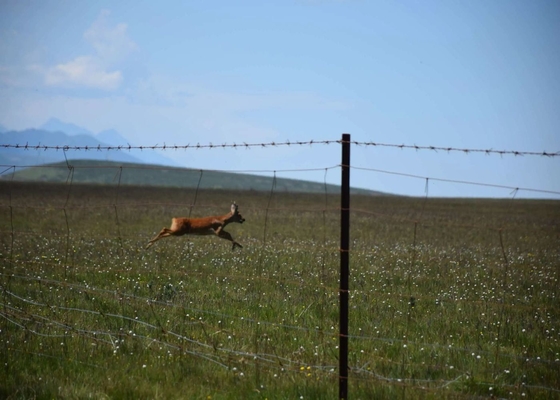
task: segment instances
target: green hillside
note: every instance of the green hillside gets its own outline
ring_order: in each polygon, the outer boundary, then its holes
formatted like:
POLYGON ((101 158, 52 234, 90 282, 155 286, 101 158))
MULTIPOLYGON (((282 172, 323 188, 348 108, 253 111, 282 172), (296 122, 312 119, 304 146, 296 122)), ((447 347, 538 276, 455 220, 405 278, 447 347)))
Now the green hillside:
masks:
MULTIPOLYGON (((51 182, 66 182, 70 175, 73 183, 104 184, 118 184, 120 179, 120 185, 155 186, 191 188, 218 189, 267 191, 272 188, 273 177, 247 174, 212 171, 202 171, 202 178, 200 170, 184 168, 166 167, 151 165, 88 160, 72 160, 68 162, 74 168, 71 175, 66 163, 48 164, 16 170, 14 176, 9 170, 0 177, 5 180, 10 179, 18 181, 51 182)), ((325 193, 325 183, 284 178, 276 178, 275 191, 307 193, 325 193)), ((350 191, 354 194, 377 195, 383 195, 385 193, 363 189, 354 188, 350 191)), ((327 193, 335 193, 339 191, 339 186, 327 183, 327 193)))

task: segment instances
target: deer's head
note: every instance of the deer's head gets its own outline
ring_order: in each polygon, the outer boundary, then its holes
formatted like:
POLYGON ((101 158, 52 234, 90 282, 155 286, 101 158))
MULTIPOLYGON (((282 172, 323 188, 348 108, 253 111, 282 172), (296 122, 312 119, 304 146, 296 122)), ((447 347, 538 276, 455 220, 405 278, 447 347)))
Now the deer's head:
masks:
POLYGON ((238 211, 238 206, 234 201, 231 206, 231 213, 232 215, 230 219, 229 218, 229 222, 232 222, 243 223, 245 220, 242 216, 238 211))

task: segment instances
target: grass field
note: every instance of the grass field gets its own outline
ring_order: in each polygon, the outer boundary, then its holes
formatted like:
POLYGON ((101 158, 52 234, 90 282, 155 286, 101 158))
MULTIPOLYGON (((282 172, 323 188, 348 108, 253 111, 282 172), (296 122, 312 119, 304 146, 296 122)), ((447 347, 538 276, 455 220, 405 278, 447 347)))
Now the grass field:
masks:
MULTIPOLYGON (((338 397, 338 346, 339 196, 335 194, 300 194, 147 188, 0 182, 0 278, 2 302, 0 323, 0 398, 191 399, 322 399, 338 397), (174 216, 225 214, 234 199, 247 222, 226 229, 245 247, 232 252, 230 243, 215 237, 188 237, 163 239, 146 251, 143 246, 174 216)), ((428 199, 352 196, 351 222, 349 398, 356 399, 391 398, 413 399, 510 398, 560 399, 560 201, 428 199)))

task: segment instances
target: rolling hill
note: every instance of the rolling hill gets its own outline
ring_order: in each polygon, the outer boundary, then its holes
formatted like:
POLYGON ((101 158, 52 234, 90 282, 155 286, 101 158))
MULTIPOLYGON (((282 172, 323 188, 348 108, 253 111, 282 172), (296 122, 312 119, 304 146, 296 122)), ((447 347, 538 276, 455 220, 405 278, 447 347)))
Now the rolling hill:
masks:
MULTIPOLYGON (((69 160, 69 164, 73 167, 72 175, 65 161, 61 162, 23 168, 16 168, 15 172, 5 172, 0 179, 5 180, 65 183, 70 177, 73 183, 102 184, 118 184, 125 185, 194 188, 198 186, 202 189, 224 189, 266 191, 272 190, 273 178, 269 176, 265 176, 217 171, 202 171, 195 169, 169 167, 132 163, 90 160, 69 160)), ((316 182, 285 178, 276 178, 275 191, 307 193, 338 193, 340 189, 339 185, 327 184, 316 182)), ((374 195, 386 195, 386 193, 352 187, 351 192, 355 194, 374 195)))

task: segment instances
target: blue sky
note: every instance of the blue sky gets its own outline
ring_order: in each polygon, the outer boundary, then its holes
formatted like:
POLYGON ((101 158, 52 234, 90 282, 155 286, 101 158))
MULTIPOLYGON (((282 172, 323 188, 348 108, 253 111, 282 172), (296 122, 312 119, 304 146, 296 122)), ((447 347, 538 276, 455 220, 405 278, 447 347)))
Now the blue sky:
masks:
MULTIPOLYGON (((559 152, 560 146, 560 7, 559 1, 335 1, 219 2, 170 1, 154 2, 128 1, 104 2, 0 0, 0 124, 12 130, 40 126, 52 116, 84 127, 94 132, 115 128, 134 145, 253 142, 339 139, 343 131, 352 134, 352 140, 448 147, 559 152)), ((560 192, 560 158, 493 156, 371 147, 352 147, 353 166, 439 178, 560 192)), ((244 150, 181 151, 164 153, 185 166, 204 169, 269 170, 330 167, 340 163, 340 147, 332 145, 244 150)), ((352 185, 395 193, 424 196, 426 181, 369 171, 352 170, 352 185)), ((429 196, 512 196, 511 190, 430 181, 429 196)), ((323 181, 324 171, 277 174, 323 181)), ((560 198, 556 195, 519 191, 515 196, 560 198)), ((339 183, 339 170, 328 170, 327 181, 339 183)))

